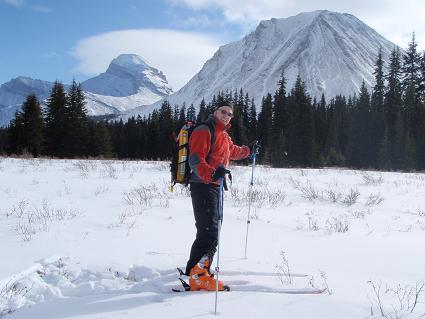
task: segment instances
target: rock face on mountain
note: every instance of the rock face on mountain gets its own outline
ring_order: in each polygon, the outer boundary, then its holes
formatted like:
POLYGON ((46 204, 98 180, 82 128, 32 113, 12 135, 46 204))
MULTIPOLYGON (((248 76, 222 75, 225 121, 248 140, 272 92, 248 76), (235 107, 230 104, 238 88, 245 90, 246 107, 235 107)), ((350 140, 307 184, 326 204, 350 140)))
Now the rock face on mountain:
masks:
MULTIPOLYGON (((262 97, 268 93, 274 93, 283 71, 287 81, 288 91, 292 88, 297 76, 300 75, 310 95, 320 98, 323 93, 327 99, 339 94, 349 96, 358 92, 363 79, 368 86, 373 86, 373 69, 380 47, 385 61, 387 60, 395 45, 351 14, 322 11, 307 12, 283 19, 273 19, 261 22, 255 30, 239 41, 221 46, 211 59, 206 62, 201 70, 182 88, 167 98, 172 104, 193 103, 197 107, 203 97, 208 102, 218 91, 243 88, 253 98, 258 106, 261 102, 262 97)), ((145 113, 143 108, 139 108, 141 113, 145 113)))

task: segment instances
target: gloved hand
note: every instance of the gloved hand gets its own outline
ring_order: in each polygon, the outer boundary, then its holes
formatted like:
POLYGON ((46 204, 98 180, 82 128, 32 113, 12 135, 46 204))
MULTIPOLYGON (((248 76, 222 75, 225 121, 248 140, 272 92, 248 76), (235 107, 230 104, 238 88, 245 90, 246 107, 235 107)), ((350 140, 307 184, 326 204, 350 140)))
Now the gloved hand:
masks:
POLYGON ((220 178, 226 178, 224 177, 228 174, 230 174, 230 170, 227 169, 223 166, 221 166, 217 168, 213 174, 212 179, 213 181, 217 181, 220 178))
POLYGON ((261 146, 259 145, 257 140, 255 140, 251 141, 248 145, 248 146, 250 150, 250 155, 257 154, 259 153, 259 150, 261 146))

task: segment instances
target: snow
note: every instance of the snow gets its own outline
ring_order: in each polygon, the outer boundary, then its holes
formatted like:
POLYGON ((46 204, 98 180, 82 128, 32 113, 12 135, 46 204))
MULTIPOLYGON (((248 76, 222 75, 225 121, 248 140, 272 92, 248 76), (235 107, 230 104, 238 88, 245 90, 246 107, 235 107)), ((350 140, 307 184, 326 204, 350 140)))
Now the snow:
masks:
MULTIPOLYGON (((169 169, 167 162, 25 159, 0 158, 0 250, 2 254, 0 266, 0 316, 13 319, 20 318, 161 318, 214 317, 214 292, 173 293, 170 288, 179 284, 177 268, 185 265, 195 233, 191 201, 186 188, 177 186, 173 193, 168 191, 169 169)), ((425 293, 419 293, 420 302, 411 314, 407 309, 407 299, 400 301, 391 289, 400 293, 425 280, 424 265, 425 208, 423 198, 425 187, 425 175, 421 173, 394 173, 337 169, 275 169, 257 166, 251 213, 247 258, 243 259, 248 207, 247 199, 251 174, 250 167, 232 166, 233 184, 225 196, 220 258, 220 278, 232 287, 232 291, 219 293, 218 308, 220 318, 362 318, 381 318, 372 286, 381 284, 380 294, 386 314, 395 318, 395 311, 405 318, 417 318, 425 312, 425 293), (292 291, 311 289, 312 285, 318 288, 329 288, 328 292, 321 294, 287 294, 292 291), (370 316, 371 304, 375 316, 370 316)))

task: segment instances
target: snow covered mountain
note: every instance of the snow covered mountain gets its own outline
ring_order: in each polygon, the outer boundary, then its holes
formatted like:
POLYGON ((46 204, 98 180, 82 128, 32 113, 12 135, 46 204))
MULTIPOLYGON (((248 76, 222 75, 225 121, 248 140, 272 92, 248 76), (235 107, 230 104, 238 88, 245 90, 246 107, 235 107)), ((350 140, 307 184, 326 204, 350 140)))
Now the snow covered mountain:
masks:
MULTIPOLYGON (((88 114, 93 115, 118 114, 124 112, 141 105, 149 105, 173 92, 168 83, 164 74, 160 71, 150 66, 139 56, 132 54, 122 54, 113 60, 110 64, 106 72, 86 81, 82 82, 82 86, 85 92, 88 114)), ((27 77, 18 77, 0 86, 0 126, 6 126, 14 116, 15 112, 20 109, 27 95, 35 93, 40 101, 44 101, 50 94, 53 84, 52 82, 37 80, 27 77)))
POLYGON ((27 77, 20 76, 0 86, 0 127, 7 125, 14 116, 15 112, 21 109, 22 104, 26 98, 26 96, 32 93, 36 94, 41 101, 47 98, 49 95, 53 86, 52 82, 37 80, 27 77))
POLYGON ((147 90, 158 96, 168 95, 173 92, 168 83, 164 74, 160 71, 148 65, 140 56, 133 54, 121 54, 111 62, 106 72, 88 80, 82 82, 82 88, 86 91, 100 95, 119 97, 125 97, 137 94, 141 91, 147 90))
MULTIPOLYGON (((298 74, 302 77, 308 91, 313 96, 320 97, 323 92, 328 99, 338 94, 351 95, 359 90, 363 79, 369 86, 373 85, 373 69, 379 49, 382 48, 383 57, 386 61, 395 45, 351 14, 333 12, 322 10, 300 14, 287 18, 262 21, 254 31, 238 41, 220 47, 213 57, 206 62, 201 70, 181 89, 167 98, 172 104, 193 103, 196 108, 204 97, 207 102, 220 90, 243 88, 254 99, 258 108, 264 94, 274 93, 283 70, 287 81, 287 90, 292 88, 298 74)), ((132 110, 141 113, 149 112, 160 103, 150 107, 132 110)))

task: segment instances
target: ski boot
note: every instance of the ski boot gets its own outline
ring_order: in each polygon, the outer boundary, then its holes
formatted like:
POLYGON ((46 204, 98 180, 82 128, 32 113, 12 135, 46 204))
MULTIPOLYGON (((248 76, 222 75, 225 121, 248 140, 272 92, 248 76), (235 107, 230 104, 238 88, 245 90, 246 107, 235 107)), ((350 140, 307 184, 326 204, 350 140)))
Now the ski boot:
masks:
MULTIPOLYGON (((211 260, 208 256, 204 256, 191 270, 189 276, 190 276, 189 280, 190 290, 193 291, 205 290, 210 291, 215 291, 216 289, 217 281, 215 277, 209 271, 211 260)), ((218 291, 226 291, 230 290, 228 286, 224 285, 223 281, 218 281, 218 291)))

